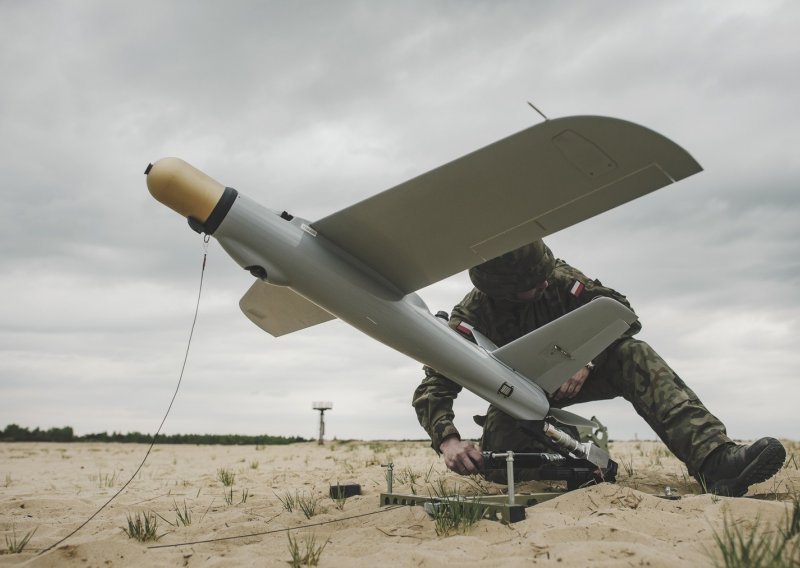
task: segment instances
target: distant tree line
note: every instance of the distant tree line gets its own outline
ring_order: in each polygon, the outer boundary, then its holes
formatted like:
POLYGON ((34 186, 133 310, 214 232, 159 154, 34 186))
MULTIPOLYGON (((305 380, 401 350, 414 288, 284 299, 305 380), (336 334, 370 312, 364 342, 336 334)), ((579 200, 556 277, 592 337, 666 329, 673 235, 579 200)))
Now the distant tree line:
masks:
MULTIPOLYGON (((10 423, 4 430, 0 431, 0 441, 7 442, 108 442, 131 443, 150 443, 152 439, 151 435, 138 432, 131 432, 127 433, 113 432, 92 433, 81 436, 75 436, 72 427, 54 428, 43 430, 37 427, 33 430, 10 423)), ((230 434, 223 435, 209 434, 175 434, 171 435, 159 435, 157 441, 162 444, 229 445, 282 445, 310 441, 298 436, 285 437, 281 436, 258 435, 254 436, 230 434)))

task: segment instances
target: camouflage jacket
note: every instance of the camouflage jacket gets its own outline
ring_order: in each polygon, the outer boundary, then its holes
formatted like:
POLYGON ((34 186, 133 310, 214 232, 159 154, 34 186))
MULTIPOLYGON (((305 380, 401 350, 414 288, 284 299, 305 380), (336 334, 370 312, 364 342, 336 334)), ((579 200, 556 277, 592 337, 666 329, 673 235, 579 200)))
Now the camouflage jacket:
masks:
MULTIPOLYGON (((610 297, 630 307, 626 297, 614 290, 602 285, 600 281, 591 279, 558 258, 554 271, 548 279, 549 285, 538 299, 526 302, 515 302, 490 297, 475 288, 453 309, 449 324, 453 328, 463 321, 473 326, 500 347, 558 318, 598 297, 610 297)), ((441 441, 450 436, 460 434, 454 425, 453 401, 463 388, 429 367, 424 367, 425 377, 414 393, 412 404, 416 411, 419 422, 429 435, 434 449, 438 452, 441 441)), ((642 328, 638 320, 624 335, 632 336, 642 328)), ((605 352, 594 359, 595 366, 601 366, 606 358, 605 352)))

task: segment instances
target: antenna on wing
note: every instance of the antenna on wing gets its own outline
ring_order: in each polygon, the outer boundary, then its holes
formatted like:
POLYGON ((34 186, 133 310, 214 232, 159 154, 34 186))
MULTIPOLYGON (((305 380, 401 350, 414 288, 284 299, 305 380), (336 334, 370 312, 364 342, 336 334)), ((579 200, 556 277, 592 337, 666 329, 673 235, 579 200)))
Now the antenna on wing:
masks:
POLYGON ((544 121, 549 121, 549 118, 537 108, 534 104, 527 100, 527 104, 532 108, 546 120, 544 121))

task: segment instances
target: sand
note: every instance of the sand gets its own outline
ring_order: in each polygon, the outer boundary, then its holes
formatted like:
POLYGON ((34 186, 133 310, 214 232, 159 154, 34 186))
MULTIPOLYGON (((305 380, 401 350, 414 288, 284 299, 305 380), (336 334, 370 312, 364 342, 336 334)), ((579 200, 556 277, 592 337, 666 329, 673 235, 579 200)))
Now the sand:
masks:
MULTIPOLYGON (((502 492, 506 487, 450 473, 425 442, 338 442, 276 446, 156 446, 139 474, 120 496, 75 535, 42 554, 86 520, 128 480, 144 456, 147 446, 132 444, 96 444, 0 443, 0 530, 6 538, 0 541, 0 565, 105 567, 112 566, 287 566, 292 557, 289 536, 296 540, 302 553, 313 537, 313 550, 323 544, 319 566, 522 566, 713 566, 722 557, 714 535, 721 535, 726 523, 748 535, 752 529, 774 531, 785 522, 793 496, 800 492, 800 444, 787 442, 790 461, 774 479, 752 487, 744 499, 697 494, 702 490, 688 476, 684 467, 658 442, 616 442, 611 445, 612 457, 621 464, 618 482, 582 488, 526 509, 526 519, 511 525, 485 519, 446 535, 437 533, 434 521, 419 507, 380 507, 378 495, 386 490, 385 463, 394 463, 394 493, 425 495, 445 487, 467 494, 502 492), (156 513, 158 541, 142 543, 123 533, 129 516, 156 513), (359 483, 363 494, 338 503, 328 497, 330 484, 359 483), (35 534, 21 554, 7 553, 6 540, 19 539, 34 528, 35 534), (310 518, 297 508, 289 512, 282 502, 294 497, 317 508, 310 518), (665 500, 652 494, 663 492, 666 485, 684 496, 679 500, 665 500), (231 491, 220 480, 220 470, 235 476, 231 491), (178 511, 192 516, 188 526, 179 522, 178 511)), ((530 482, 518 485, 518 491, 535 492, 561 487, 558 483, 530 482)))

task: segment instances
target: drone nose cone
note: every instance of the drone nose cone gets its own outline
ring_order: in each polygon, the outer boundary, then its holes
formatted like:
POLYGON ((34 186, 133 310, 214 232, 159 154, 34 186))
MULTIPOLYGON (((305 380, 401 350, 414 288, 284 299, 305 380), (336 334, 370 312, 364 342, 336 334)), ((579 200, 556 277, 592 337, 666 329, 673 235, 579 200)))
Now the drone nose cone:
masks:
POLYGON ((148 189, 155 199, 187 218, 193 219, 202 224, 208 220, 224 193, 226 188, 218 182, 179 158, 170 157, 159 160, 154 164, 149 165, 146 171, 148 189))

